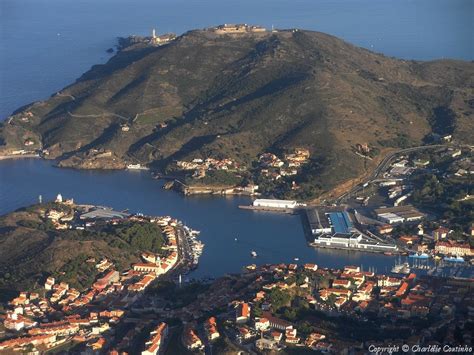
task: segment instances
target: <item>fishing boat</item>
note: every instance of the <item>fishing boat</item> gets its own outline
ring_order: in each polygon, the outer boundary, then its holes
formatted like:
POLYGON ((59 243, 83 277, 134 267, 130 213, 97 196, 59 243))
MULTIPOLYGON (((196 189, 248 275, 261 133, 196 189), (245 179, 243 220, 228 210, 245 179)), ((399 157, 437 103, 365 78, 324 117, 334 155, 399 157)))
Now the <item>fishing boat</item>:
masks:
POLYGON ((299 259, 300 258, 296 257, 295 256, 294 261, 299 261, 299 259))
POLYGON ((257 253, 255 251, 251 251, 251 256, 253 257, 257 257, 257 253))
POLYGON ((465 259, 459 256, 455 256, 457 257, 445 257, 444 256, 443 261, 452 262, 465 262, 465 259))
POLYGON ((409 255, 410 258, 423 259, 428 259, 429 257, 429 255, 425 253, 413 253, 409 255))

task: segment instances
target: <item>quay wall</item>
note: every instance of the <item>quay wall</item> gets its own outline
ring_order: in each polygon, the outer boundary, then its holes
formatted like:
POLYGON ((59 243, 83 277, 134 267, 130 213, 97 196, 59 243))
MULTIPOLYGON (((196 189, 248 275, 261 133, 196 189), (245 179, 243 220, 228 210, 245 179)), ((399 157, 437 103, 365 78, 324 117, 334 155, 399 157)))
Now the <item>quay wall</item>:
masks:
POLYGON ((300 213, 302 209, 297 208, 293 209, 289 208, 266 207, 261 206, 245 205, 240 205, 238 206, 240 209, 253 210, 268 212, 273 212, 289 214, 296 214, 300 213))
POLYGON ((14 159, 31 158, 41 158, 40 155, 36 154, 18 154, 14 155, 0 155, 0 160, 14 159))
POLYGON ((250 196, 255 195, 251 192, 238 187, 232 186, 211 186, 207 185, 199 186, 191 186, 187 185, 176 179, 172 184, 167 184, 167 188, 171 188, 188 196, 191 195, 207 194, 216 195, 245 195, 250 196))
MULTIPOLYGON (((317 244, 312 242, 308 242, 308 245, 315 248, 331 249, 342 250, 353 251, 368 252, 382 254, 386 252, 386 251, 370 248, 359 248, 351 247, 337 246, 327 245, 317 244)), ((391 255, 396 255, 401 254, 399 251, 390 251, 391 255)))

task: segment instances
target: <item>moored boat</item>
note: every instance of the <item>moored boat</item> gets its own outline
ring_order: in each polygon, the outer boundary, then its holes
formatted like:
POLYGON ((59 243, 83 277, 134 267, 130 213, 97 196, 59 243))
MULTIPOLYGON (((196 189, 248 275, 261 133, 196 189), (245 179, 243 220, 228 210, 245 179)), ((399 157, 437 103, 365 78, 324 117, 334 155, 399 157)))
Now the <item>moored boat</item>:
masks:
POLYGON ((149 170, 149 168, 145 166, 143 166, 140 164, 128 164, 127 166, 127 170, 149 170))
POLYGON ((396 264, 391 270, 392 273, 403 274, 409 274, 411 270, 409 265, 410 264, 406 262, 402 264, 396 264))
POLYGON ((443 261, 452 262, 465 262, 465 259, 463 257, 457 256, 455 257, 445 257, 444 256, 443 261))
POLYGON ((423 259, 428 259, 429 257, 429 255, 425 253, 414 253, 409 255, 410 258, 423 259))

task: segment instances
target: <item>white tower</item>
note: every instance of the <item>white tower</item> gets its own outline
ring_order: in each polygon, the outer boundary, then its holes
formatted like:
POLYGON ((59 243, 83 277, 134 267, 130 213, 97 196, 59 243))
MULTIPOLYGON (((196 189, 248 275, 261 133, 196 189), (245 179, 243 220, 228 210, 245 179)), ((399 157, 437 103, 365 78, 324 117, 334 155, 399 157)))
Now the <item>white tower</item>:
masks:
POLYGON ((153 27, 152 32, 152 38, 155 39, 156 39, 156 31, 153 27))
POLYGON ((42 204, 42 195, 39 195, 38 200, 39 200, 39 204, 42 204))
POLYGON ((60 203, 64 202, 63 201, 62 195, 59 193, 56 198, 56 201, 54 202, 60 203))

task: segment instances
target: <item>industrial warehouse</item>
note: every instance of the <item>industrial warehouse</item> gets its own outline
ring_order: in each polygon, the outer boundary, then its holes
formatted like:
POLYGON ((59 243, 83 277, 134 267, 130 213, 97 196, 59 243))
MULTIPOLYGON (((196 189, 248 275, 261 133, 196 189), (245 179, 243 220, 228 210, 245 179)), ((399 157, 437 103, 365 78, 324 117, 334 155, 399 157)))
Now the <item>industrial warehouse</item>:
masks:
POLYGON ((288 200, 266 199, 255 199, 253 203, 254 208, 255 207, 278 208, 293 208, 297 207, 297 202, 293 200, 288 200))
POLYGON ((81 214, 80 219, 83 220, 87 220, 92 219, 90 220, 101 219, 105 220, 116 219, 120 219, 129 217, 130 215, 129 213, 116 211, 110 208, 106 207, 95 207, 85 213, 81 214))
POLYGON ((305 206, 305 205, 298 202, 294 200, 289 200, 267 199, 255 199, 251 206, 244 205, 240 205, 239 208, 243 209, 263 211, 283 213, 292 214, 299 212, 299 210, 305 206))
POLYGON ((337 211, 324 213, 320 213, 315 207, 314 209, 308 209, 306 214, 307 214, 308 221, 313 235, 326 234, 350 234, 356 231, 353 226, 352 222, 347 212, 345 211, 337 211))
POLYGON ((363 233, 355 227, 348 212, 334 207, 312 208, 293 200, 261 199, 255 199, 251 206, 239 206, 239 208, 253 210, 295 214, 300 213, 306 215, 306 219, 309 226, 310 234, 309 244, 314 247, 357 250, 371 252, 383 252, 392 253, 398 250, 397 245, 389 244, 373 235, 370 236, 363 233))
POLYGON ((390 224, 397 224, 405 222, 412 222, 421 220, 426 216, 414 207, 410 205, 405 205, 407 206, 402 206, 381 208, 375 209, 375 213, 380 221, 390 224))
POLYGON ((306 214, 310 229, 314 239, 310 244, 311 246, 318 247, 338 249, 357 249, 362 251, 383 252, 393 252, 397 251, 397 247, 393 245, 382 243, 362 234, 354 227, 349 215, 346 211, 341 211, 322 213, 316 209, 307 209, 306 214))

